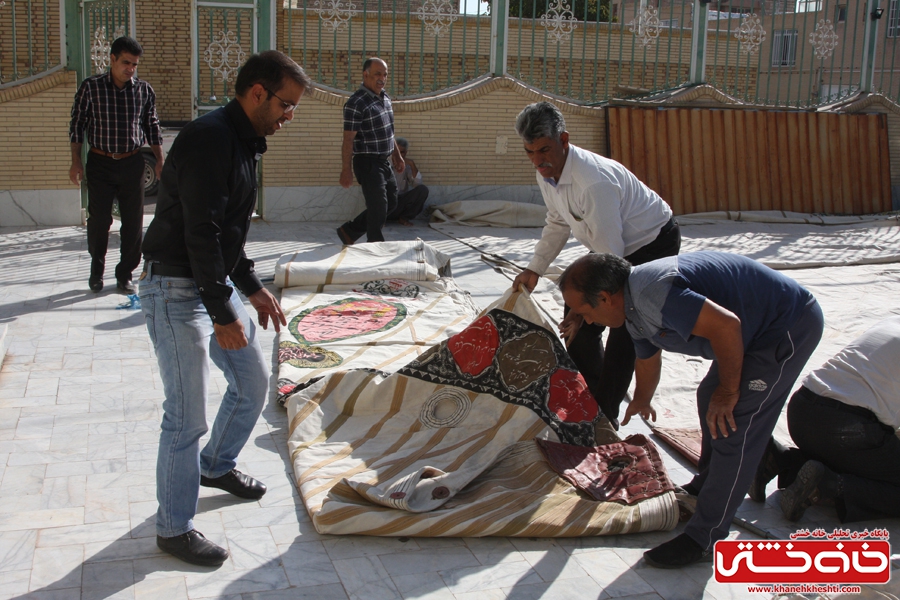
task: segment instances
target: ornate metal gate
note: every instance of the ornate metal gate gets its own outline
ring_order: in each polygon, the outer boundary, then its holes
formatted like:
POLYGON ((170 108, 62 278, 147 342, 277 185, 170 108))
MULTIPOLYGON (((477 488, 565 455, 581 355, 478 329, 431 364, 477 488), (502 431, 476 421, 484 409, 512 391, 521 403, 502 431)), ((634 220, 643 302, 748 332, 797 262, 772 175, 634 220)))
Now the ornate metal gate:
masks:
POLYGON ((134 0, 85 0, 81 3, 82 9, 82 25, 84 49, 82 54, 83 62, 81 75, 82 79, 91 75, 102 73, 108 68, 111 43, 117 38, 126 35, 134 36, 135 22, 134 0))
POLYGON ((257 12, 254 0, 223 0, 213 1, 195 0, 192 33, 194 53, 192 59, 193 82, 192 87, 194 117, 224 105, 234 97, 234 82, 238 69, 251 54, 257 51, 257 12))
MULTIPOLYGON (((110 46, 114 40, 124 35, 134 36, 135 28, 135 19, 134 0, 85 0, 79 4, 81 11, 82 48, 79 81, 90 76, 104 72, 109 68, 110 46)), ((87 186, 82 181, 81 192, 82 209, 87 209, 88 203, 87 186)), ((82 160, 85 164, 89 145, 84 143, 82 160)), ((113 216, 119 217, 117 201, 113 207, 113 216)))

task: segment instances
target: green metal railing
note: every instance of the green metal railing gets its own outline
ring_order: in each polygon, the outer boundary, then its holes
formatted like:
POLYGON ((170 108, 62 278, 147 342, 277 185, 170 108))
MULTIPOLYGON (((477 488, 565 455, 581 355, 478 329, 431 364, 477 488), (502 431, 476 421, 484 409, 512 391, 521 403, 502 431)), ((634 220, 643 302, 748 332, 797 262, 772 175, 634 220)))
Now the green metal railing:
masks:
POLYGON ((320 83, 340 89, 353 90, 361 83, 362 64, 369 56, 379 56, 388 63, 390 73, 387 85, 387 92, 396 97, 416 96, 458 85, 488 72, 491 48, 491 24, 489 15, 465 15, 449 9, 449 1, 404 2, 387 0, 355 0, 351 2, 336 0, 285 0, 278 18, 278 48, 294 58, 320 83))
POLYGON ((495 14, 459 14, 459 4, 439 0, 282 0, 278 23, 278 47, 297 59, 320 83, 350 91, 358 85, 362 60, 376 54, 387 60, 391 69, 388 91, 399 98, 426 94, 453 86, 486 73, 500 75, 508 73, 543 90, 586 103, 602 103, 614 98, 638 98, 705 82, 745 103, 780 107, 813 107, 836 102, 860 90, 881 92, 900 101, 900 0, 754 0, 737 14, 715 0, 707 5, 696 0, 627 0, 612 5, 608 0, 492 0, 491 9, 500 9, 509 18, 497 19, 495 14), (443 13, 443 34, 435 36, 422 15, 443 13))
POLYGON ((677 86, 686 82, 691 61, 691 28, 682 26, 685 20, 690 21, 690 2, 682 2, 668 10, 664 20, 660 20, 658 9, 646 14, 639 3, 624 4, 621 14, 598 11, 590 15, 588 2, 576 7, 580 10, 570 10, 570 4, 562 3, 541 7, 538 0, 512 0, 511 12, 515 14, 540 14, 543 18, 510 18, 511 55, 509 61, 509 73, 544 90, 586 102, 601 102, 613 97, 628 97, 677 86), (657 19, 650 27, 646 22, 651 17, 657 19))
POLYGON ((39 75, 60 65, 60 2, 47 0, 0 0, 0 84, 13 84, 39 75))
MULTIPOLYGON (((720 18, 709 22, 710 30, 719 33, 717 41, 725 56, 734 55, 745 73, 757 75, 755 85, 736 85, 740 78, 727 66, 715 61, 711 63, 708 80, 711 85, 742 100, 755 104, 792 107, 808 107, 832 103, 859 91, 865 31, 871 19, 867 13, 867 0, 819 0, 808 2, 802 1, 786 6, 777 6, 766 14, 740 15, 720 13, 720 18), (754 28, 765 35, 757 49, 748 49, 748 44, 737 37, 754 28)), ((723 55, 721 49, 709 55, 720 59, 723 55)))

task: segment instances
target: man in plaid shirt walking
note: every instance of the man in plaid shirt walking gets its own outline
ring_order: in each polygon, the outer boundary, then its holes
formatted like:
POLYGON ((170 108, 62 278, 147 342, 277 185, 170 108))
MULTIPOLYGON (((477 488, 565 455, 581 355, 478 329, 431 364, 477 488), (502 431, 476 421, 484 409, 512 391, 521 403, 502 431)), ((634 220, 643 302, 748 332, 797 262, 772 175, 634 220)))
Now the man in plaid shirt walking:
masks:
POLYGON ((91 256, 90 289, 96 293, 102 290, 113 201, 118 198, 121 221, 121 258, 115 270, 118 290, 133 294, 132 272, 140 264, 144 189, 143 184, 144 162, 140 149, 147 140, 156 158, 156 176, 160 177, 163 164, 161 131, 155 105, 155 95, 151 85, 134 77, 142 52, 142 46, 131 37, 119 37, 111 45, 110 66, 108 72, 86 78, 76 93, 70 126, 72 162, 69 173, 71 181, 77 185, 85 178, 88 189, 88 210, 87 229, 88 249, 91 256), (81 156, 85 135, 90 146, 87 165, 83 167, 81 156))
POLYGON ((363 83, 344 105, 344 132, 342 146, 342 169, 339 182, 343 188, 350 188, 354 172, 362 189, 367 208, 354 219, 343 224, 337 231, 340 240, 346 245, 351 245, 365 233, 369 242, 384 241, 382 230, 388 214, 397 206, 397 186, 391 170, 391 164, 398 173, 404 171, 404 160, 394 140, 394 120, 391 100, 384 90, 388 73, 388 65, 382 59, 373 57, 366 60, 363 66, 363 83))

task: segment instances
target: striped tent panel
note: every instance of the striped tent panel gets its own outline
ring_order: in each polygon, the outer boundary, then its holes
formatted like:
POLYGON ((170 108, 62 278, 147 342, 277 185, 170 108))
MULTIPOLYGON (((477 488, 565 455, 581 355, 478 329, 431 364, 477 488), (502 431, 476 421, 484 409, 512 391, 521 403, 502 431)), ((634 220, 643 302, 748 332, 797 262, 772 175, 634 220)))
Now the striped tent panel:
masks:
MULTIPOLYGON (((678 509, 671 491, 629 506, 620 503, 590 501, 554 473, 533 442, 536 437, 558 441, 557 432, 538 413, 527 406, 503 400, 491 393, 406 374, 402 372, 390 374, 369 370, 334 371, 291 396, 287 404, 290 422, 289 446, 298 488, 319 533, 394 536, 551 536, 602 535, 672 529, 678 521, 678 509)), ((498 306, 547 329, 551 328, 528 296, 510 293, 498 306)), ((431 360, 440 353, 430 351, 419 362, 431 360)))

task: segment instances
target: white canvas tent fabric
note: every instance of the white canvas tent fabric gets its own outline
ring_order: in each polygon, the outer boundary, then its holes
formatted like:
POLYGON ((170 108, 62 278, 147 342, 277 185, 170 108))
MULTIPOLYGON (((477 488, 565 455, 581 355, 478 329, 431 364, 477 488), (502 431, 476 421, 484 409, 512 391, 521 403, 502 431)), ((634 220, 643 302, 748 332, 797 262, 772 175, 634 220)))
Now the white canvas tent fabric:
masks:
MULTIPOLYGON (((754 213, 705 213, 676 217, 682 229, 682 253, 707 250, 739 253, 755 259, 772 268, 784 269, 888 263, 900 261, 900 215, 880 215, 865 217, 827 217, 770 211, 754 213)), ((501 258, 520 268, 527 266, 533 254, 534 243, 540 238, 540 228, 526 228, 509 223, 504 226, 497 224, 488 231, 467 226, 463 219, 449 223, 432 223, 431 227, 480 251, 488 258, 501 258)), ((576 240, 571 238, 546 273, 551 277, 558 275, 569 264, 588 251, 576 240)))
MULTIPOLYGON (((290 423, 289 447, 300 493, 319 533, 400 536, 558 536, 601 535, 672 529, 678 520, 677 504, 672 491, 632 504, 590 501, 554 473, 532 441, 537 436, 552 440, 592 442, 597 412, 568 419, 541 410, 541 389, 552 396, 553 384, 529 380, 520 388, 513 382, 538 375, 550 381, 565 370, 523 369, 514 355, 504 362, 499 357, 509 345, 501 345, 496 357, 485 362, 505 382, 500 392, 475 377, 462 376, 447 358, 455 346, 444 343, 398 372, 390 375, 369 370, 335 371, 290 397, 287 404, 290 423), (539 405, 517 402, 514 389, 537 395, 539 405)), ((569 360, 556 339, 556 350, 548 350, 556 334, 527 295, 515 294, 501 300, 503 310, 484 315, 465 332, 477 330, 482 319, 505 320, 508 330, 517 332, 510 343, 526 355, 569 360)), ((459 341, 459 348, 471 361, 479 361, 489 336, 459 341)))
MULTIPOLYGON (((900 217, 896 214, 861 217, 825 217, 792 213, 710 213, 678 217, 682 233, 682 253, 703 250, 731 252, 749 256, 796 279, 816 296, 825 314, 825 330, 821 342, 806 366, 805 373, 817 367, 877 321, 900 312, 900 217)), ((659 426, 674 428, 698 427, 695 396, 697 386, 709 368, 709 360, 664 352, 662 377, 654 400, 659 426)), ((537 228, 493 228, 488 232, 455 224, 432 224, 433 228, 481 250, 485 260, 496 265, 511 278, 528 263, 541 230, 537 228)), ((557 319, 561 318, 562 299, 554 285, 543 278, 534 295, 537 302, 557 319)), ((587 250, 571 237, 552 267, 558 272, 587 250)), ((784 413, 774 433, 781 442, 790 443, 784 413)))
POLYGON ((491 200, 481 200, 477 201, 459 201, 432 207, 431 222, 458 223, 468 226, 488 227, 542 227, 545 221, 547 212, 546 207, 542 204, 533 204, 518 202, 491 200))
POLYGON ((275 285, 281 288, 335 284, 353 284, 382 279, 400 279, 412 281, 433 281, 441 276, 450 275, 449 257, 418 238, 412 241, 384 242, 351 246, 327 245, 309 246, 295 252, 284 255, 276 261, 274 280, 275 285))
POLYGON ((297 283, 298 287, 282 288, 281 304, 289 325, 278 334, 278 398, 281 403, 298 386, 335 369, 368 368, 390 372, 405 364, 441 340, 465 327, 479 311, 468 295, 458 288, 451 278, 438 275, 450 272, 449 258, 420 240, 409 242, 391 242, 350 247, 327 245, 285 255, 276 264, 276 284, 297 283))

